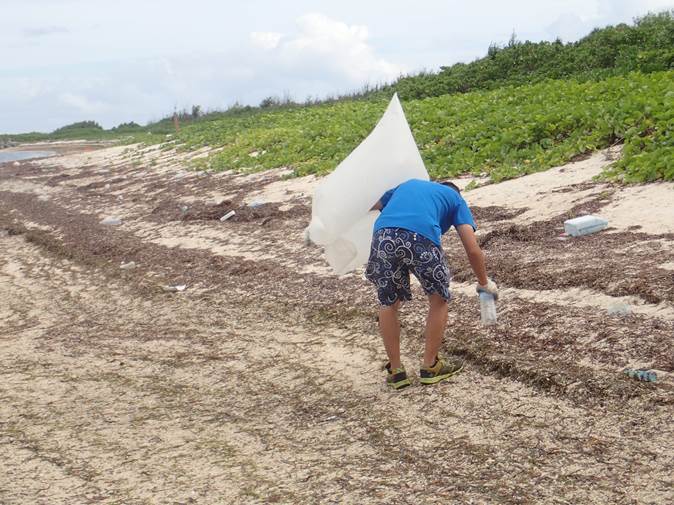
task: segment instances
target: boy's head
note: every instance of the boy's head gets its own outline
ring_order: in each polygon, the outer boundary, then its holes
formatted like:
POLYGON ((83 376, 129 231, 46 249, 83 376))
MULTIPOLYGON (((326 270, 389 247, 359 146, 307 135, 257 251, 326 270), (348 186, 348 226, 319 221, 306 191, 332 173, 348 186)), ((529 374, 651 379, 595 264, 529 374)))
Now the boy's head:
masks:
POLYGON ((455 184, 450 181, 440 181, 440 184, 451 188, 460 194, 461 191, 460 190, 455 184))

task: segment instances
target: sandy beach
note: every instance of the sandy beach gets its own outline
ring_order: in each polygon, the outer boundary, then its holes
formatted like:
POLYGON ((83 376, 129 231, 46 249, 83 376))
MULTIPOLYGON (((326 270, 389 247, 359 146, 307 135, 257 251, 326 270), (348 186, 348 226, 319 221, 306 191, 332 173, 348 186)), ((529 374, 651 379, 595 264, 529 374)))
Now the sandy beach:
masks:
MULTIPOLYGON (((621 152, 614 148, 561 167, 497 184, 484 184, 463 194, 474 212, 489 269, 502 288, 497 327, 482 328, 470 268, 453 231, 442 239, 454 277, 444 351, 465 358, 466 370, 446 383, 431 387, 414 386, 396 395, 385 388, 382 367, 386 359, 377 329, 375 296, 360 271, 340 278, 332 275, 318 248, 302 246, 302 232, 311 214, 311 195, 320 178, 288 178, 288 168, 252 174, 194 172, 189 160, 208 152, 181 153, 153 147, 50 142, 29 149, 59 150, 59 157, 0 165, 0 310, 0 462, 0 504, 145 503, 334 503, 669 504, 674 502, 674 418, 674 184, 623 186, 594 179, 621 152), (563 220, 590 213, 608 219, 609 228, 578 239, 563 235, 563 220), (623 375, 624 367, 647 367, 658 373, 657 383, 641 383, 623 375), (116 227, 99 224, 111 215, 122 220, 116 227), (232 209, 237 213, 224 223, 219 218, 232 209), (167 287, 185 285, 185 291, 167 291, 167 287)), ((426 306, 420 286, 414 284, 414 300, 403 309, 403 359, 409 370, 418 371, 426 306)))

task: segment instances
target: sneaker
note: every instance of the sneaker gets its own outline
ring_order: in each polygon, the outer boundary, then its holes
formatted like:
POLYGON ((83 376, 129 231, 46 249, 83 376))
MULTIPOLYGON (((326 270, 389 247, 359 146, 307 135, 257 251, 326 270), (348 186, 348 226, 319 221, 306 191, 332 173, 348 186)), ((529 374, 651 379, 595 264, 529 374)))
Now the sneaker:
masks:
POLYGON ((392 369, 390 363, 387 363, 385 366, 387 373, 386 383, 394 389, 399 390, 411 385, 411 383, 404 368, 403 367, 392 369))
POLYGON ((425 385, 434 384, 446 379, 459 372, 463 369, 464 365, 463 361, 459 359, 436 358, 436 361, 434 365, 430 367, 421 367, 420 372, 420 383, 425 385))

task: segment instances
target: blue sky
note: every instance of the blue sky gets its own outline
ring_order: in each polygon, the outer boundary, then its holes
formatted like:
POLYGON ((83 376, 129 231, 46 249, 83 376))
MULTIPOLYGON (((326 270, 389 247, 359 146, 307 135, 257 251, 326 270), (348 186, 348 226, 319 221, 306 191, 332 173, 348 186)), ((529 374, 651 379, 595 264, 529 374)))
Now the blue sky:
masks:
POLYGON ((159 118, 175 110, 198 104, 204 109, 225 108, 236 102, 255 105, 268 96, 288 95, 297 100, 352 91, 368 83, 389 82, 401 74, 429 70, 460 61, 467 62, 484 55, 490 43, 505 44, 514 31, 520 40, 576 40, 594 28, 632 20, 635 16, 674 7, 674 0, 529 0, 491 1, 417 0, 359 1, 249 0, 245 2, 219 0, 0 0, 0 132, 50 131, 70 122, 92 119, 107 127, 131 120, 142 123, 159 118))

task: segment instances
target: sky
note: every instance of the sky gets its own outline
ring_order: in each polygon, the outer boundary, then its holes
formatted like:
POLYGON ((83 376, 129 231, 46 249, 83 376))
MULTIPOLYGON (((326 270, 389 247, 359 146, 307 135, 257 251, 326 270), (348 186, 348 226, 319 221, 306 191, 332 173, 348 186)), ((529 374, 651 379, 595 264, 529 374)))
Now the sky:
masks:
POLYGON ((52 130, 75 121, 94 120, 106 128, 130 121, 143 124, 197 104, 204 110, 224 109, 235 104, 255 105, 268 96, 287 97, 300 101, 346 93, 412 73, 438 70, 440 66, 469 61, 485 55, 490 44, 505 44, 514 32, 518 40, 577 40, 596 27, 631 21, 637 16, 674 7, 674 0, 474 0, 470 2, 449 0, 342 0, 336 1, 310 0, 114 0, 0 0, 0 134, 52 130))

